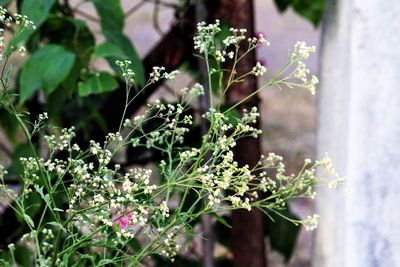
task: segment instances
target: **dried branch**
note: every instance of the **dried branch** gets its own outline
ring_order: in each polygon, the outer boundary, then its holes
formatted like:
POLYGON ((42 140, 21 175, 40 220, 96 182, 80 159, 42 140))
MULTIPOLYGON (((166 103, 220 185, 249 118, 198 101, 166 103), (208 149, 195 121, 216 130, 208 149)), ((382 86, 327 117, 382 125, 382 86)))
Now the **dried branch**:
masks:
POLYGON ((144 6, 144 3, 145 5, 147 1, 143 0, 139 2, 130 8, 125 14, 125 19, 132 15, 133 14, 143 6, 144 6))

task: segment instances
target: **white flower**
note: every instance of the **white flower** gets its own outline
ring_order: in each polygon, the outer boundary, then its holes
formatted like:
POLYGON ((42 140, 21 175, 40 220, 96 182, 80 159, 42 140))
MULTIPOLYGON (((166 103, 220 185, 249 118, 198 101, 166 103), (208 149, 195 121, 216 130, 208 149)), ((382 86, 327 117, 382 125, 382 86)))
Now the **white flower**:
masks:
POLYGON ((312 214, 314 215, 308 216, 304 221, 303 219, 302 223, 304 226, 306 231, 311 231, 316 229, 317 228, 320 216, 316 214, 312 214))
POLYGON ((260 76, 264 75, 267 71, 266 67, 262 66, 260 62, 257 62, 256 66, 254 66, 251 72, 254 75, 258 77, 259 76, 260 76))

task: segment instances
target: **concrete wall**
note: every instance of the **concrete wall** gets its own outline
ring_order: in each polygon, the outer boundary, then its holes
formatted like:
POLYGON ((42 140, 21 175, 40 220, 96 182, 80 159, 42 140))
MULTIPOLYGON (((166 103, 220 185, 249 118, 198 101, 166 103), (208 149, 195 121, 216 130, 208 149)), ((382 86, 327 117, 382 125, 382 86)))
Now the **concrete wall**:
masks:
POLYGON ((317 231, 314 266, 376 267, 381 266, 393 267, 400 266, 400 85, 400 1, 358 0, 329 0, 328 9, 323 31, 323 45, 321 61, 321 86, 319 99, 318 153, 321 158, 326 151, 330 154, 339 172, 347 177, 347 188, 348 192, 345 196, 323 189, 319 190, 320 195, 317 205, 317 211, 321 216, 321 228, 317 231))

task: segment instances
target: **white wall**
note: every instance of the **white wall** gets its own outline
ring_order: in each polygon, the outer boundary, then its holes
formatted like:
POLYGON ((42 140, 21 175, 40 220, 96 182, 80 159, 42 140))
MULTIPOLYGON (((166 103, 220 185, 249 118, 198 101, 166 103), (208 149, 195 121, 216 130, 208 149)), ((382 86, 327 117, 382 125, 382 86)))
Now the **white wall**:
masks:
POLYGON ((382 266, 393 267, 400 266, 400 48, 400 1, 396 0, 381 1, 377 0, 331 0, 329 4, 323 32, 323 47, 321 60, 321 87, 319 97, 318 153, 321 158, 326 151, 331 155, 339 172, 347 176, 347 193, 345 197, 335 192, 321 190, 317 207, 321 217, 321 226, 317 233, 314 266, 375 267, 382 266))

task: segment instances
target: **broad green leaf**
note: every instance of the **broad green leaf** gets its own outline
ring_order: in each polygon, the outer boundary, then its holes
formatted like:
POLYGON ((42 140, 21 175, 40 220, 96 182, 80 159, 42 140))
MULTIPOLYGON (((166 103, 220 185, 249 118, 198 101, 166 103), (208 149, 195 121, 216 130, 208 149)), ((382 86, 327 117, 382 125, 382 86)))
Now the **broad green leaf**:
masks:
POLYGON ((39 33, 43 36, 45 36, 49 43, 58 44, 70 51, 73 51, 76 55, 77 62, 79 62, 79 65, 86 67, 94 50, 95 43, 95 39, 93 34, 87 25, 85 21, 59 15, 51 14, 45 22, 42 27, 39 33))
MULTIPOLYGON (((21 13, 26 16, 33 21, 36 27, 39 28, 48 16, 53 5, 55 4, 56 0, 23 0, 21 4, 21 13)), ((14 43, 19 43, 19 42, 27 40, 34 30, 28 30, 19 35, 14 39, 14 43)))
POLYGON ((305 18, 314 24, 314 26, 318 26, 322 18, 324 12, 325 6, 325 0, 275 0, 275 3, 280 12, 283 12, 290 6, 301 16, 305 18))
MULTIPOLYGON (((289 221, 279 216, 274 213, 268 213, 274 220, 274 222, 267 218, 265 219, 266 225, 266 232, 268 236, 271 247, 282 254, 287 262, 289 261, 295 247, 298 234, 300 229, 300 225, 296 225, 289 221)), ((295 220, 299 220, 299 218, 288 210, 281 210, 280 213, 287 217, 295 220)))
MULTIPOLYGON (((124 20, 124 14, 119 0, 92 0, 98 15, 100 18, 101 29, 103 34, 107 40, 108 46, 112 45, 122 51, 123 57, 132 61, 132 68, 136 75, 135 77, 139 85, 144 85, 145 81, 144 68, 140 58, 132 42, 123 34, 124 20)), ((121 54, 113 55, 107 56, 107 60, 110 66, 121 76, 121 70, 115 66, 115 62, 117 59, 121 59, 121 54)))
MULTIPOLYGON (((135 73, 135 78, 140 85, 144 85, 145 81, 144 68, 141 60, 135 48, 129 39, 122 32, 112 31, 103 31, 103 35, 106 37, 107 41, 115 46, 119 47, 123 52, 125 54, 126 58, 132 61, 132 68, 135 73)), ((117 73, 121 74, 119 67, 115 66, 115 61, 120 58, 114 57, 110 57, 107 59, 110 65, 117 73)))
POLYGON ((310 21, 315 25, 313 26, 318 26, 318 25, 321 20, 325 7, 325 0, 291 0, 291 4, 296 12, 310 21))
POLYGON ((115 31, 122 32, 124 25, 124 13, 119 0, 92 0, 93 3, 100 18, 100 22, 102 31, 115 31))
POLYGON ((117 46, 108 42, 106 42, 96 46, 94 51, 93 56, 97 58, 102 57, 118 57, 122 59, 128 58, 127 57, 121 49, 117 46))
POLYGON ((21 9, 21 13, 26 16, 35 23, 35 26, 38 27, 45 21, 52 7, 56 1, 54 0, 23 0, 22 2, 21 9))
POLYGON ((89 77, 85 82, 80 82, 78 88, 79 86, 79 95, 82 96, 86 96, 92 94, 96 94, 113 91, 114 90, 118 87, 118 83, 113 76, 112 76, 106 72, 99 72, 101 73, 91 74, 89 77))
POLYGON ((62 82, 66 79, 75 61, 75 55, 58 45, 51 45, 51 44, 43 47, 34 53, 24 65, 20 77, 20 102, 23 103, 28 99, 39 89, 43 89, 47 95, 51 94, 57 87, 62 82))

